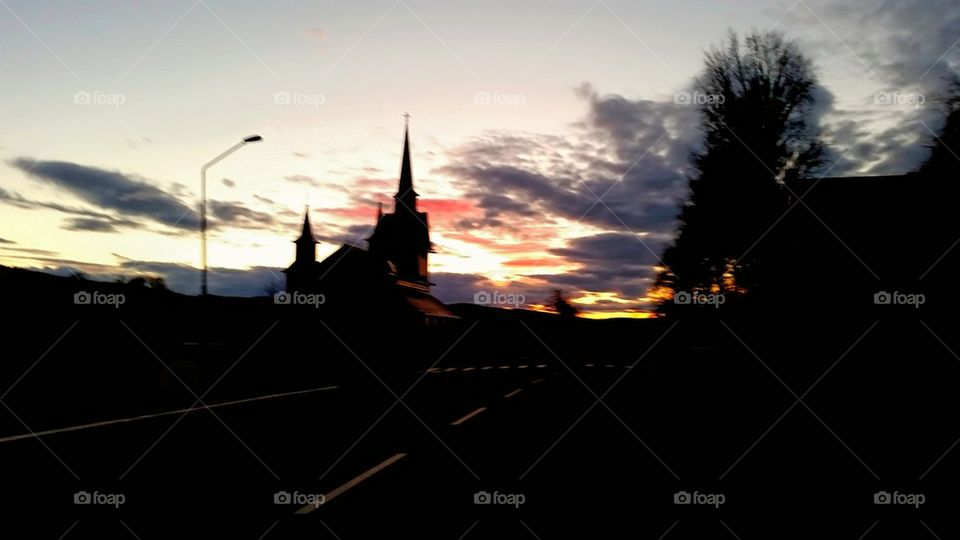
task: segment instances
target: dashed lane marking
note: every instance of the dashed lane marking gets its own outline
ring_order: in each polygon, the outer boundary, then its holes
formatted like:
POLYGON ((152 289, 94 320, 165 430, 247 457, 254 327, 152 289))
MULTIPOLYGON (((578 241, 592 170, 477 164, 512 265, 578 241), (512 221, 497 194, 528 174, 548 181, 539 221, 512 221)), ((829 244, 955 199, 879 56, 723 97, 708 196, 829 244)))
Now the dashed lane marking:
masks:
POLYGON ((515 395, 519 394, 524 389, 520 388, 518 388, 503 396, 505 398, 510 398, 515 395))
POLYGON ((324 387, 278 394, 267 395, 189 408, 142 415, 60 428, 46 430, 0 438, 0 443, 10 442, 19 440, 83 430, 168 416, 229 406, 258 401, 335 389, 340 388, 337 386, 324 387))
MULTIPOLYGON (((406 453, 397 453, 386 460, 375 466, 324 495, 324 500, 323 504, 327 504, 336 497, 342 494, 406 456, 406 453)), ((320 505, 308 504, 295 511, 296 514, 306 514, 312 512, 317 509, 320 505)))
POLYGON ((452 426, 460 425, 467 421, 486 410, 486 407, 480 407, 475 410, 462 417, 451 423, 452 426))

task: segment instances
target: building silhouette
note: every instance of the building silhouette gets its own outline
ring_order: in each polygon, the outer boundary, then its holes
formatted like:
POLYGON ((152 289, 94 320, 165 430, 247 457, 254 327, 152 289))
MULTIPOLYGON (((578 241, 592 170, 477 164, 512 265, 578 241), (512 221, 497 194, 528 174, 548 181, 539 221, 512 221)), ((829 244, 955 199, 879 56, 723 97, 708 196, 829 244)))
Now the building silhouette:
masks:
POLYGON ((317 240, 313 233, 307 209, 300 236, 295 240, 295 260, 286 270, 286 292, 291 293, 321 293, 326 297, 325 308, 341 312, 374 313, 392 317, 399 317, 428 326, 440 325, 457 318, 446 306, 431 294, 430 289, 433 284, 429 281, 428 256, 432 249, 429 233, 428 214, 417 209, 418 193, 414 190, 409 137, 409 121, 405 126, 399 183, 392 212, 384 214, 380 204, 373 233, 365 239, 369 249, 356 245, 344 244, 322 261, 317 261, 316 250, 317 240))

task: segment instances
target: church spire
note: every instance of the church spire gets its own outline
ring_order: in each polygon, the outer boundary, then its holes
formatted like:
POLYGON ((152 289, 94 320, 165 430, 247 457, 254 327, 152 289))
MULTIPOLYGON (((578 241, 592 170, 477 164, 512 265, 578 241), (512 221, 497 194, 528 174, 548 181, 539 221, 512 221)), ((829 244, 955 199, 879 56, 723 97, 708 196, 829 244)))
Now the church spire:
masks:
POLYGON ((309 216, 309 207, 305 208, 305 216, 302 229, 302 233, 298 239, 294 241, 296 248, 296 255, 295 264, 301 265, 314 263, 316 260, 316 247, 317 241, 313 234, 309 216))
POLYGON ((398 192, 394 197, 397 202, 394 212, 398 212, 404 206, 410 211, 416 211, 416 199, 418 195, 413 188, 413 182, 409 143, 409 122, 410 114, 404 114, 405 123, 405 127, 402 159, 398 192))
POLYGON ((318 243, 312 232, 312 228, 309 217, 309 209, 308 205, 305 209, 305 216, 302 228, 302 232, 300 237, 295 241, 298 243, 305 242, 318 243))

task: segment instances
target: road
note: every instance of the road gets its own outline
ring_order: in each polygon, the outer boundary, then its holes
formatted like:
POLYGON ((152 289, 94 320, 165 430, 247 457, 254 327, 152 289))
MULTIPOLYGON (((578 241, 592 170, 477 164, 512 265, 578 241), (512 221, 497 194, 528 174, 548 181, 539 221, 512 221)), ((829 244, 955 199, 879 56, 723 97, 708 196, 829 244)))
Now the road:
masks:
MULTIPOLYGON (((867 323, 844 334, 827 355, 822 343, 796 347, 808 361, 803 370, 772 355, 767 344, 740 327, 698 339, 666 324, 613 345, 597 343, 581 348, 540 336, 530 327, 527 347, 484 347, 495 333, 473 330, 415 361, 372 357, 357 341, 335 334, 306 351, 307 360, 290 358, 300 329, 259 321, 211 339, 146 332, 134 321, 89 321, 87 331, 68 334, 59 345, 9 370, 0 444, 0 456, 9 474, 3 502, 12 515, 41 510, 46 518, 29 521, 36 537, 179 537, 288 537, 371 538, 387 532, 406 538, 508 538, 619 537, 625 529, 640 537, 769 537, 773 526, 802 514, 819 516, 797 526, 812 533, 827 522, 839 522, 838 537, 858 538, 876 520, 908 528, 923 522, 942 533, 954 526, 937 519, 935 512, 958 502, 951 485, 959 462, 947 452, 956 435, 924 410, 956 406, 947 375, 954 375, 956 361, 932 340, 924 349, 924 367, 906 375, 896 362, 875 356, 891 346, 867 323), (881 490, 926 494, 923 508, 877 507, 872 495, 881 490), (114 339, 105 367, 78 353, 103 342, 105 334, 114 339), (76 492, 100 495, 123 494, 123 504, 73 504, 76 492), (890 389, 922 384, 929 391, 901 393, 914 401, 903 402, 890 389), (674 504, 680 491, 699 497, 694 504, 674 504), (877 368, 868 378, 860 371, 871 364, 877 368), (76 368, 78 357, 87 358, 87 368, 76 368)), ((49 344, 70 324, 46 330, 49 344)))

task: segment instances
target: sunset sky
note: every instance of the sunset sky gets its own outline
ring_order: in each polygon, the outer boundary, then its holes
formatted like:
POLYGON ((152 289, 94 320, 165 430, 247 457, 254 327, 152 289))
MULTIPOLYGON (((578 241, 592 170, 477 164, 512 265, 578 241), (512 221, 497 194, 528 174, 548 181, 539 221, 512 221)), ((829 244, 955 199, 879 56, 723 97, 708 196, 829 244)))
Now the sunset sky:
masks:
POLYGON ((471 301, 478 291, 524 294, 527 304, 543 303, 552 288, 565 289, 591 316, 636 315, 651 307, 644 299, 661 252, 672 236, 690 154, 698 143, 696 108, 674 99, 692 86, 705 50, 733 31, 777 29, 798 42, 815 63, 822 86, 817 114, 830 148, 829 175, 907 173, 923 159, 923 145, 941 125, 933 103, 946 75, 960 68, 960 11, 951 0, 857 1, 822 0, 734 1, 519 0, 479 2, 426 0, 253 2, 244 0, 84 1, 0 0, 0 212, 0 264, 106 276, 163 275, 174 290, 194 294, 199 290, 199 167, 248 134, 262 134, 264 142, 246 147, 211 169, 207 179, 212 211, 209 253, 213 294, 259 295, 293 259, 293 241, 308 203, 322 259, 342 244, 367 237, 380 200, 390 209, 399 171, 404 112, 410 112, 414 178, 436 247, 430 267, 437 297, 447 302, 471 301))

